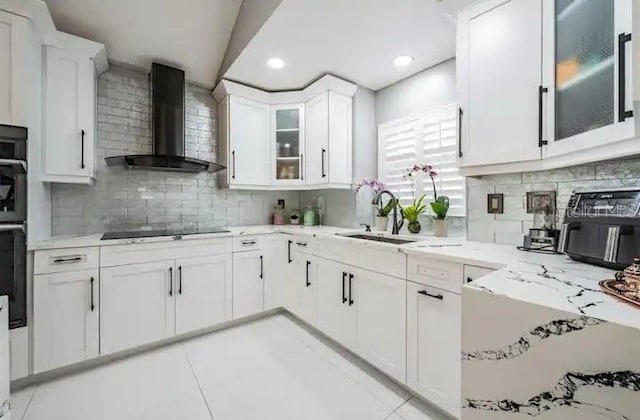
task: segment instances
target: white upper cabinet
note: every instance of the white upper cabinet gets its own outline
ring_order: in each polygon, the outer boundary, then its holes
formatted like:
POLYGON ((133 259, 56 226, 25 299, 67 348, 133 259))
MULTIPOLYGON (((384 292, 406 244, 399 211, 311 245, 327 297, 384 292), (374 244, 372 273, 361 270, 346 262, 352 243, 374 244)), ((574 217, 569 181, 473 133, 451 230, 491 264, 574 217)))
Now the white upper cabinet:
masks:
POLYGON ((303 90, 284 92, 266 92, 225 80, 221 81, 213 93, 218 103, 221 157, 227 159, 227 174, 225 186, 235 189, 290 189, 351 188, 352 178, 352 143, 353 97, 357 86, 328 74, 303 90))
POLYGON ((227 170, 228 186, 240 186, 257 187, 270 185, 270 139, 269 135, 270 123, 270 110, 269 105, 256 101, 234 96, 228 98, 228 104, 226 137, 228 144, 227 170))
POLYGON ((541 159, 541 150, 538 140, 538 125, 540 117, 538 110, 538 89, 542 82, 540 67, 542 56, 541 2, 534 0, 487 0, 464 10, 458 17, 457 72, 458 78, 458 101, 462 109, 461 144, 461 166, 489 165, 537 160, 541 159))
POLYGON ((30 28, 30 22, 23 17, 0 11, 0 124, 27 126, 28 114, 26 98, 27 94, 27 74, 26 70, 27 63, 28 35, 30 28))
POLYGON ((328 166, 328 171, 329 183, 333 186, 342 186, 347 188, 351 188, 352 178, 352 137, 353 101, 352 97, 331 91, 329 93, 329 138, 328 161, 326 163, 326 155, 324 164, 328 166))
POLYGON ((304 174, 304 141, 305 137, 304 118, 304 104, 289 104, 272 106, 271 117, 271 129, 273 165, 272 167, 273 173, 273 185, 282 186, 303 185, 305 181, 304 174))
POLYGON ((91 183, 95 172, 95 139, 96 123, 95 119, 96 105, 95 91, 96 77, 93 61, 87 55, 46 46, 45 91, 45 125, 44 180, 53 182, 91 183))
POLYGON ((543 0, 543 20, 544 48, 543 65, 544 79, 542 96, 545 111, 543 140, 546 145, 544 156, 574 163, 570 155, 578 151, 583 151, 583 160, 595 160, 599 158, 615 157, 616 147, 610 147, 590 152, 595 147, 609 145, 633 138, 636 134, 633 111, 632 34, 632 0, 576 1, 543 0))
MULTIPOLYGON (((640 14, 631 0, 573 1, 549 0, 485 0, 472 5, 458 15, 457 73, 458 79, 458 101, 460 105, 459 162, 466 176, 553 168, 627 156, 640 153, 640 144, 636 139, 636 117, 634 113, 634 86, 640 82, 637 69, 633 67, 634 44, 632 40, 633 14, 640 14)), ((640 106, 637 93, 635 106, 640 106)))
POLYGON ((305 111, 307 135, 306 136, 306 166, 305 171, 306 183, 314 185, 326 184, 329 182, 328 171, 329 129, 329 92, 323 92, 305 103, 305 111))

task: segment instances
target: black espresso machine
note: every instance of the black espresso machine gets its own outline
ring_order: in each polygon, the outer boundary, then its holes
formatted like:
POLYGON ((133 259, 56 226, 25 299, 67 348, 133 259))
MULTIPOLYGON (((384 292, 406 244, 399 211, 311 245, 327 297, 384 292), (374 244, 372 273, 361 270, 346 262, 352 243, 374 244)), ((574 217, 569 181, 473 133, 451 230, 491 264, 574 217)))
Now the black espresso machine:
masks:
POLYGON ((573 259, 614 269, 623 269, 632 264, 634 257, 640 256, 640 186, 627 189, 601 190, 578 192, 574 192, 568 203, 563 223, 560 229, 558 251, 564 253, 573 259))

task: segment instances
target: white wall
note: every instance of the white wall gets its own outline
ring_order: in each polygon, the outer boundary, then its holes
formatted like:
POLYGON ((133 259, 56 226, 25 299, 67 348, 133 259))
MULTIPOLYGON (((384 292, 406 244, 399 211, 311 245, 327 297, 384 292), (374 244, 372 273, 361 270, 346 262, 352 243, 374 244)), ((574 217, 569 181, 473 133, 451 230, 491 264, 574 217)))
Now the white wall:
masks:
POLYGON ((376 92, 375 98, 376 116, 377 125, 396 119, 407 117, 452 103, 456 102, 456 74, 455 57, 429 68, 408 78, 387 87, 376 92))

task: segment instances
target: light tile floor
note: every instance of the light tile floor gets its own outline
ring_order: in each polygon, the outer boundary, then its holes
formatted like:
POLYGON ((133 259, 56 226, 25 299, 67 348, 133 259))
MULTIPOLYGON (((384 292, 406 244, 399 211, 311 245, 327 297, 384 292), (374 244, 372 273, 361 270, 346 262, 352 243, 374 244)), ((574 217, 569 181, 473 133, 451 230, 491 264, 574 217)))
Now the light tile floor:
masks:
POLYGON ((50 382, 20 390, 11 395, 12 419, 37 420, 320 420, 435 420, 441 418, 422 403, 378 373, 366 368, 350 355, 336 351, 283 314, 253 322, 131 357, 50 382))

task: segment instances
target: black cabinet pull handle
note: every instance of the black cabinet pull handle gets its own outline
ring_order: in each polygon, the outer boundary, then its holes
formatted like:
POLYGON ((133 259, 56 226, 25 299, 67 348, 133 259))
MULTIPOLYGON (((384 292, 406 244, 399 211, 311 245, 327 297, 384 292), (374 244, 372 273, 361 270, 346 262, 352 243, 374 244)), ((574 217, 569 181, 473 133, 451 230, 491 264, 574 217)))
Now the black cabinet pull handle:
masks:
POLYGON ((619 122, 624 122, 628 118, 633 117, 633 110, 627 111, 626 108, 626 58, 625 43, 632 41, 632 34, 621 33, 618 37, 618 69, 619 73, 618 94, 618 106, 619 122))
POLYGON ((321 159, 321 168, 322 178, 324 178, 326 177, 325 168, 325 159, 326 149, 324 148, 322 148, 321 159))
POLYGON ((260 279, 263 279, 263 257, 261 254, 260 259, 260 276, 259 274, 260 279))
POLYGON ((308 244, 304 242, 296 242, 296 245, 304 247, 307 247, 308 244))
POLYGON ((53 261, 54 264, 67 263, 69 263, 83 260, 83 257, 79 256, 75 257, 65 258, 58 258, 53 261))
POLYGON ((83 128, 81 131, 81 169, 83 169, 85 168, 84 157, 84 151, 85 135, 85 131, 83 128))
POLYGON ((463 157, 462 144, 462 126, 463 112, 462 108, 459 107, 458 112, 458 157, 461 158, 463 157))
POLYGON ((248 246, 255 245, 257 242, 254 240, 244 240, 246 241, 241 241, 241 245, 244 246, 248 246))
POLYGON ((94 284, 95 280, 94 277, 91 277, 90 280, 90 308, 91 312, 93 312, 95 308, 94 299, 94 284))
POLYGON ((429 293, 425 290, 422 290, 417 292, 419 294, 430 297, 435 299, 442 300, 443 300, 443 296, 442 294, 434 295, 429 293))
POLYGON ((352 282, 354 275, 350 273, 349 274, 349 306, 351 306, 354 304, 354 300, 352 298, 352 282))
POLYGON ((311 285, 309 278, 309 267, 311 263, 310 261, 306 261, 306 287, 310 287, 311 285))
POLYGON ((182 294, 182 268, 180 265, 178 268, 179 279, 179 283, 178 292, 181 296, 182 294))
POLYGON ((235 151, 236 150, 232 151, 232 167, 233 165, 232 174, 232 179, 235 179, 236 177, 236 164, 235 155, 235 151))
POLYGON ((304 155, 302 154, 300 154, 300 180, 304 180, 304 155))
POLYGON ((473 282, 473 279, 471 277, 467 277, 466 279, 468 284, 469 283, 473 282))
POLYGON ((347 273, 346 272, 342 272, 342 302, 343 304, 347 302, 345 287, 347 273))
POLYGON ((290 240, 288 240, 288 262, 289 264, 292 263, 291 254, 291 249, 292 241, 290 240))
POLYGON ((169 267, 169 273, 170 277, 169 279, 170 283, 169 292, 169 296, 173 296, 173 267, 169 267))
POLYGON ((538 106, 539 116, 538 127, 539 131, 538 136, 538 146, 541 147, 548 144, 548 141, 543 139, 543 98, 544 94, 548 92, 548 88, 539 85, 538 93, 538 97, 539 101, 538 106))

